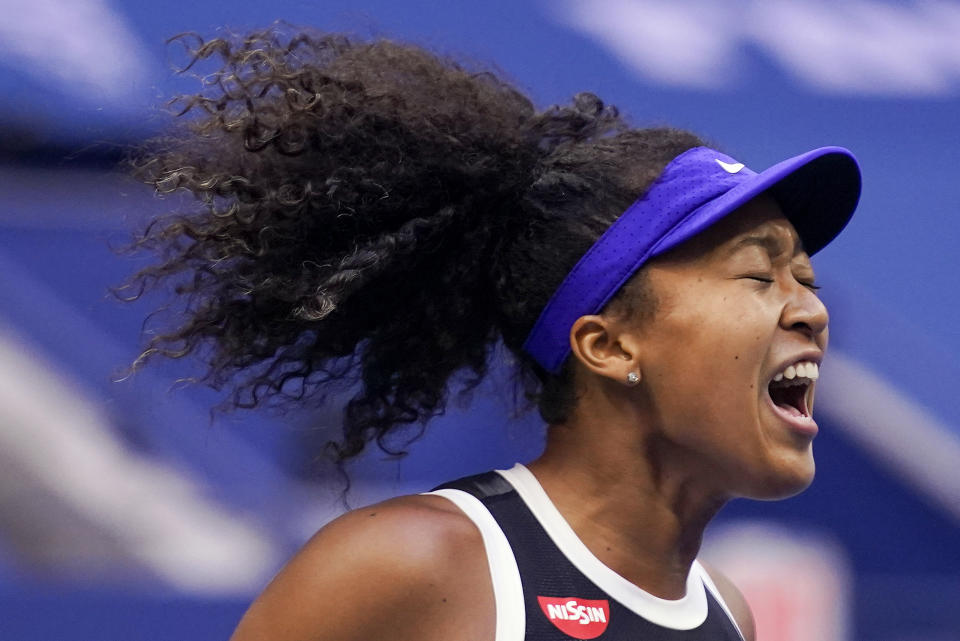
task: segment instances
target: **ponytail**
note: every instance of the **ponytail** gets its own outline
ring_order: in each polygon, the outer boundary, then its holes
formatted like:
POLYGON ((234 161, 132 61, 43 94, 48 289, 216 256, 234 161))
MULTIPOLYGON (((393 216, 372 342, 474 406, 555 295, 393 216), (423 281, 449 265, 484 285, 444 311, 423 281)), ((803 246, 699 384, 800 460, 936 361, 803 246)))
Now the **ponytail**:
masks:
POLYGON ((336 35, 301 32, 287 38, 272 29, 235 40, 219 38, 195 45, 190 66, 219 61, 201 93, 179 99, 183 124, 177 132, 152 142, 131 162, 134 173, 162 195, 186 190, 197 205, 154 220, 134 241, 135 248, 154 252, 158 259, 127 282, 132 300, 160 284, 172 284, 183 308, 178 322, 150 337, 141 357, 201 355, 208 368, 200 380, 229 393, 227 404, 244 408, 321 397, 335 382, 357 383, 346 408, 338 455, 340 461, 360 453, 371 439, 380 443, 399 425, 424 422, 443 412, 452 375, 465 372, 468 389, 485 376, 490 346, 500 340, 517 354, 521 370, 548 421, 561 423, 572 399, 569 373, 553 378, 523 354, 520 346, 555 287, 597 237, 654 179, 675 154, 702 143, 692 135, 667 129, 630 130, 616 110, 589 94, 576 95, 572 104, 537 112, 525 96, 492 73, 473 71, 415 46, 387 41, 359 42, 336 35))

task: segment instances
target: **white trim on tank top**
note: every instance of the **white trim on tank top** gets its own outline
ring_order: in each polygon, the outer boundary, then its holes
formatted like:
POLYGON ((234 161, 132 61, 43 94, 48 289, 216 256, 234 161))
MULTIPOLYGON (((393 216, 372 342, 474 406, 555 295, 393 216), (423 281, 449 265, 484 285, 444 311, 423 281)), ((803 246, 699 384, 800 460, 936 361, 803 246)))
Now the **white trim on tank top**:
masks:
POLYGON ((483 503, 471 494, 457 489, 440 489, 426 494, 441 496, 451 501, 474 523, 481 533, 492 581, 496 614, 495 641, 523 641, 525 634, 525 618, 524 599, 521 580, 516 560, 509 542, 499 525, 483 503))
POLYGON ((534 475, 524 466, 518 463, 511 470, 497 470, 515 489, 558 548, 580 572, 612 598, 641 617, 657 625, 678 630, 688 630, 698 627, 706 620, 708 608, 703 577, 707 574, 700 564, 695 560, 687 577, 685 595, 681 599, 673 600, 662 599, 647 592, 632 583, 601 562, 582 542, 551 501, 534 475))

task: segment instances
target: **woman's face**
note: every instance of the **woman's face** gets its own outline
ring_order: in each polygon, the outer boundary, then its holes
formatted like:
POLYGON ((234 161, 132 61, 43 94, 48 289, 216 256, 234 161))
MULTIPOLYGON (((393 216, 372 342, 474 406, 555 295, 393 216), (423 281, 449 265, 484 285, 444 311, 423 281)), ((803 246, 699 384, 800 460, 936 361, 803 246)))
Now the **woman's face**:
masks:
POLYGON ((661 437, 698 478, 714 484, 728 495, 776 499, 796 493, 808 486, 814 474, 812 442, 818 428, 812 418, 813 390, 818 367, 827 344, 828 312, 814 290, 814 272, 794 228, 771 198, 760 196, 693 239, 648 264, 647 272, 658 303, 655 317, 640 328, 642 375, 653 420, 661 437))

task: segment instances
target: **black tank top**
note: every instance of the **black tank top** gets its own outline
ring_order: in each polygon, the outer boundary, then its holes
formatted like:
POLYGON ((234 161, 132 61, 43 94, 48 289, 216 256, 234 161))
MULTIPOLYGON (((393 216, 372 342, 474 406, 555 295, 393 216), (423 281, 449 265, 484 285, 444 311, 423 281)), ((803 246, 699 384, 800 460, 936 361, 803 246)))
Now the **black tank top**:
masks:
POLYGON ((742 641, 742 637, 705 570, 696 561, 687 580, 687 595, 677 602, 660 599, 627 582, 592 555, 560 515, 530 471, 518 464, 514 469, 481 474, 444 484, 432 492, 452 500, 474 521, 483 536, 493 581, 497 613, 496 641, 564 641, 595 638, 604 641, 742 641))

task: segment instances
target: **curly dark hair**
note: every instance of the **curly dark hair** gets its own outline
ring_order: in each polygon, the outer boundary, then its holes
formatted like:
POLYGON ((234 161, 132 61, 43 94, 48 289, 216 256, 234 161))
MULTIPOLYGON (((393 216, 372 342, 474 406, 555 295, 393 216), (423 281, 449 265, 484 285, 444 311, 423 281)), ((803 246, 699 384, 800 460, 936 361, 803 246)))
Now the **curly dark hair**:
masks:
MULTIPOLYGON (((575 403, 570 363, 558 377, 547 373, 521 350, 523 342, 555 288, 590 245, 654 181, 672 157, 703 142, 688 132, 665 128, 631 129, 615 108, 589 93, 577 94, 570 104, 538 111, 528 98, 493 72, 476 70, 418 47, 386 40, 364 41, 304 30, 288 35, 275 28, 239 37, 195 41, 190 64, 219 60, 200 94, 179 97, 180 128, 143 148, 131 162, 134 173, 164 196, 186 189, 197 203, 156 219, 134 238, 133 248, 154 251, 158 260, 132 276, 125 286, 130 300, 162 284, 172 284, 183 313, 173 325, 151 337, 136 365, 155 355, 177 358, 200 353, 209 368, 200 380, 229 392, 227 405, 247 408, 320 396, 336 381, 353 383, 337 451, 341 461, 357 454, 373 439, 380 443, 398 426, 422 423, 443 412, 453 378, 467 390, 484 378, 492 345, 501 342, 515 354, 519 376, 547 423, 562 423, 575 403)), ((629 314, 651 305, 640 275, 616 300, 629 314)))

